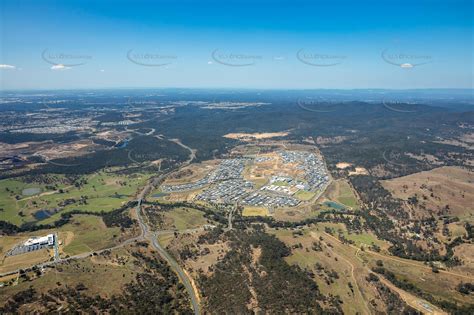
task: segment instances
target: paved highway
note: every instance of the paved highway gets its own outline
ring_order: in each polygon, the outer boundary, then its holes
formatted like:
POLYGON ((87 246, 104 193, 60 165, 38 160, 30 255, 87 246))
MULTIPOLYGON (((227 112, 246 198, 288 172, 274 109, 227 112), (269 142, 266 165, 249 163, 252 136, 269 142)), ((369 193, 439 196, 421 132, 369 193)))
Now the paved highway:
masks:
MULTIPOLYGON (((158 242, 156 232, 150 230, 142 215, 142 202, 146 195, 151 192, 155 184, 158 183, 166 177, 170 172, 163 174, 158 177, 153 179, 146 185, 138 196, 137 201, 136 214, 142 233, 142 237, 148 239, 154 248, 167 262, 176 273, 185 287, 190 297, 194 313, 196 315, 200 315, 200 308, 197 290, 195 290, 190 279, 186 273, 176 261, 158 242)), ((190 151, 190 158, 180 167, 183 167, 191 163, 195 157, 194 151, 190 148, 183 145, 178 139, 173 139, 172 141, 186 148, 190 151)))
MULTIPOLYGON (((122 247, 135 241, 146 239, 149 240, 152 246, 167 262, 176 273, 185 287, 190 297, 194 313, 196 315, 200 315, 200 308, 198 294, 193 286, 189 276, 186 273, 176 261, 158 242, 156 232, 151 231, 143 219, 141 206, 143 200, 147 194, 151 192, 154 186, 167 176, 171 172, 168 172, 156 178, 151 179, 149 183, 145 186, 137 198, 136 216, 141 230, 141 235, 137 237, 128 240, 118 245, 108 248, 91 252, 84 253, 66 258, 59 258, 55 253, 55 260, 31 266, 30 268, 36 266, 40 268, 71 260, 85 258, 95 253, 99 254, 105 251, 111 250, 122 247)), ((184 145, 177 139, 173 139, 172 141, 184 147, 190 151, 190 158, 180 167, 183 167, 191 163, 195 157, 195 151, 184 145)), ((21 270, 19 269, 0 274, 0 277, 17 273, 21 270)))
POLYGON ((199 315, 200 311, 199 301, 197 295, 189 278, 181 267, 171 255, 161 246, 157 240, 156 234, 150 230, 148 226, 143 219, 141 211, 141 207, 142 197, 146 194, 149 187, 145 187, 143 191, 138 200, 138 204, 136 209, 136 213, 140 227, 142 231, 142 236, 149 240, 155 250, 157 250, 161 257, 163 257, 174 271, 176 272, 189 294, 194 311, 194 314, 199 315))

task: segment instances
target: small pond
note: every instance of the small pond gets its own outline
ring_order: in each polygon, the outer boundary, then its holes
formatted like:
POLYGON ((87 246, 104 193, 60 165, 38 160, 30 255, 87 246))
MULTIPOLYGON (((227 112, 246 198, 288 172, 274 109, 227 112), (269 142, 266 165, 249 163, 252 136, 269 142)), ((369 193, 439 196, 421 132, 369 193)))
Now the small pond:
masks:
POLYGON ((325 204, 325 205, 332 208, 338 210, 342 210, 346 208, 342 205, 338 203, 331 201, 327 201, 323 203, 325 204))
POLYGON ((49 218, 52 214, 53 213, 48 210, 39 210, 34 213, 33 216, 36 220, 43 220, 49 218))
POLYGON ((41 188, 37 188, 33 187, 34 188, 27 188, 22 190, 22 195, 26 196, 30 196, 38 194, 41 192, 41 188))

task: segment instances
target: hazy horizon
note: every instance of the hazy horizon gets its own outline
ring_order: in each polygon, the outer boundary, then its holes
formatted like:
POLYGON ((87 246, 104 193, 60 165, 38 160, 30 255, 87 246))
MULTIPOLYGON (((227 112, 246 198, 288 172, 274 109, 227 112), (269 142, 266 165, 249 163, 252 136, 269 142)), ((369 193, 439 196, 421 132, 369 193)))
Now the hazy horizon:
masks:
POLYGON ((225 88, 285 89, 380 89, 473 88, 472 2, 460 0, 450 2, 421 0, 392 3, 338 1, 331 3, 316 1, 299 1, 292 3, 281 1, 229 1, 222 3, 203 1, 196 5, 189 1, 139 1, 132 3, 124 1, 72 1, 49 1, 2 1, 0 76, 2 90, 22 89, 157 88, 225 88))

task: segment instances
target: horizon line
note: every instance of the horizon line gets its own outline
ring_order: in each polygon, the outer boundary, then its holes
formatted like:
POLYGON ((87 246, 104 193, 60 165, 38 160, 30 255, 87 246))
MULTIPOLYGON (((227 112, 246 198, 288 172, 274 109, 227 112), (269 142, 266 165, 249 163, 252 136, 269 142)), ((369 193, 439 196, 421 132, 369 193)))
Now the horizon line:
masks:
POLYGON ((83 87, 85 88, 31 88, 9 89, 0 89, 0 93, 23 91, 21 92, 36 91, 73 91, 96 90, 153 90, 151 89, 160 90, 171 90, 175 89, 180 90, 234 90, 257 91, 366 91, 370 90, 379 91, 412 91, 435 90, 441 90, 474 91, 474 87, 469 88, 441 87, 411 88, 379 88, 375 87, 359 88, 262 88, 254 87, 256 88, 234 87, 93 87, 89 88, 83 87))

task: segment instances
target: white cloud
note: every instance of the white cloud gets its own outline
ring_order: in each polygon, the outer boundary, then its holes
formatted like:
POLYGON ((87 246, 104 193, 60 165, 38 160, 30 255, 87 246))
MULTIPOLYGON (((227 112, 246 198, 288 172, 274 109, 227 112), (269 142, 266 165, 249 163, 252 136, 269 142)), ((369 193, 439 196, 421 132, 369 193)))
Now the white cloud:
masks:
POLYGON ((0 64, 0 69, 16 69, 16 67, 12 65, 4 64, 0 64))
POLYGON ((213 64, 213 62, 211 61, 206 62, 210 65, 211 64, 213 64))
POLYGON ((51 68, 51 70, 67 70, 71 68, 66 66, 65 66, 62 64, 56 64, 58 65, 53 65, 51 68))
POLYGON ((105 72, 105 70, 104 69, 100 69, 100 72, 105 72))

